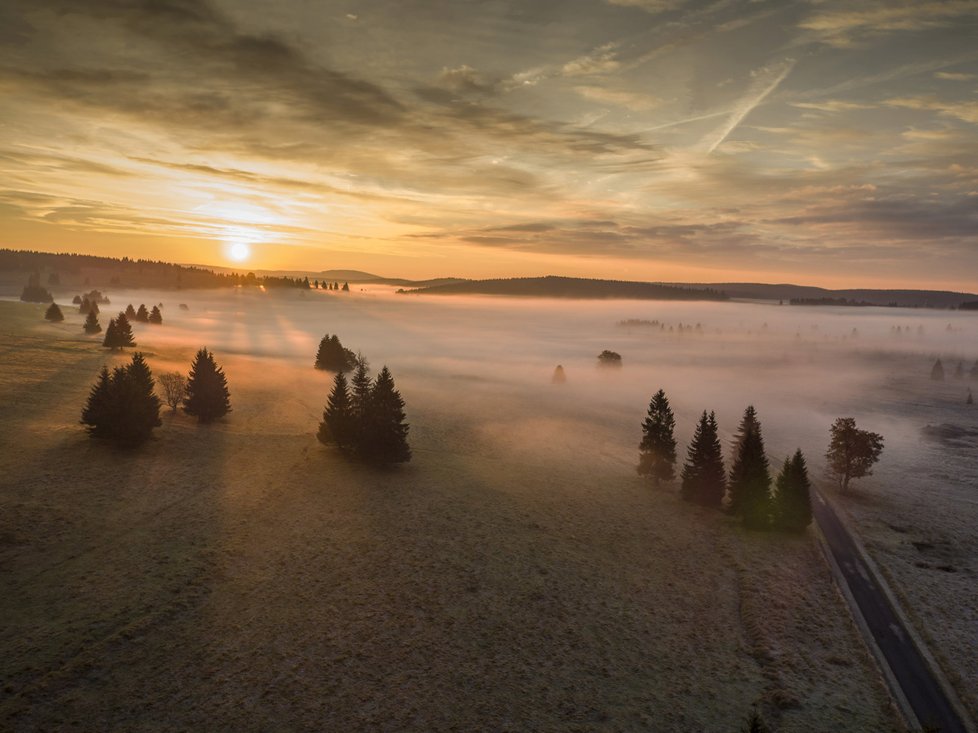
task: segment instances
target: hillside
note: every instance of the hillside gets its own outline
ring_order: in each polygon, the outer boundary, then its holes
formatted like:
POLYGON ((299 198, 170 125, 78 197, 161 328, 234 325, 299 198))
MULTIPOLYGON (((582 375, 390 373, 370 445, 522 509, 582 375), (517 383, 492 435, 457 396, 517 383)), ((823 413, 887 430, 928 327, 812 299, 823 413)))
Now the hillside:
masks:
POLYGON ((604 280, 553 276, 543 277, 475 280, 397 291, 406 294, 456 295, 468 294, 589 299, 699 300, 724 300, 728 297, 720 292, 707 288, 693 288, 645 282, 604 280))
POLYGON ((732 298, 775 300, 834 301, 847 301, 846 305, 863 305, 938 308, 957 308, 964 302, 978 300, 978 295, 949 291, 894 289, 845 289, 835 290, 817 287, 787 284, 739 283, 688 283, 680 287, 712 289, 723 292, 732 298))

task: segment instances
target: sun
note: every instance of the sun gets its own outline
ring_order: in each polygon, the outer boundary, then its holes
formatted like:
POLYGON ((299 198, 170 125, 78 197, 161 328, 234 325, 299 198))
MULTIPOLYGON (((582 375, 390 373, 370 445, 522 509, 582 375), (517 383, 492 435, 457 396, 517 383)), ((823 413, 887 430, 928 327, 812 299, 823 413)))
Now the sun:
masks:
POLYGON ((231 244, 228 250, 228 256, 233 260, 237 262, 242 262, 248 259, 251 253, 249 245, 242 242, 237 242, 232 244, 231 244))

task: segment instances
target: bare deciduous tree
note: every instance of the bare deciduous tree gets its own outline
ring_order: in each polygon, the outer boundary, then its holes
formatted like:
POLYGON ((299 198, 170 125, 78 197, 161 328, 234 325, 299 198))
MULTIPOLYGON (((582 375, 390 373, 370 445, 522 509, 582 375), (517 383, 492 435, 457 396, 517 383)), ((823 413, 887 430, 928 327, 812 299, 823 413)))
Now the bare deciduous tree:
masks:
POLYGON ((186 378, 182 373, 175 372, 167 372, 159 375, 158 381, 163 391, 165 403, 175 412, 185 395, 187 382, 186 378))

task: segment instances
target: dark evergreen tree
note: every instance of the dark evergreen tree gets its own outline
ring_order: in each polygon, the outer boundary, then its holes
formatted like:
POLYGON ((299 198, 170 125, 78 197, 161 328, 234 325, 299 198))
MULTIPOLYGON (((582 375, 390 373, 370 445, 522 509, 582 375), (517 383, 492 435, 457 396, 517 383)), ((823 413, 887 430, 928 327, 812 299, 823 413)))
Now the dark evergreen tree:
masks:
POLYGON ((127 318, 131 320, 136 320, 136 311, 131 303, 127 305, 127 306, 124 312, 127 318))
POLYGON ((351 350, 344 348, 336 335, 326 334, 320 342, 314 365, 316 369, 338 372, 350 371, 354 366, 356 361, 356 356, 351 350))
POLYGON ((91 391, 81 419, 93 437, 108 439, 122 447, 134 447, 146 441, 151 435, 153 429, 161 424, 159 415, 160 401, 154 392, 154 381, 150 370, 140 353, 135 353, 129 365, 116 367, 111 374, 103 367, 99 380, 91 391))
POLYGON ((79 307, 79 313, 83 315, 89 313, 93 305, 91 301, 86 297, 81 300, 79 307))
POLYGON ((212 355, 206 348, 202 348, 197 353, 191 367, 187 384, 187 394, 183 402, 183 409, 187 414, 198 417, 198 423, 209 423, 231 411, 230 398, 226 378, 222 370, 215 362, 212 355))
POLYGON ((103 366, 97 381, 90 391, 88 400, 82 412, 81 423, 87 426, 86 428, 91 436, 101 438, 108 437, 111 407, 112 402, 110 393, 111 385, 111 377, 107 367, 103 366))
POLYGON ((942 363, 939 357, 934 364, 932 368, 931 375, 931 379, 937 381, 942 381, 945 379, 945 375, 942 363))
POLYGON ((722 456, 722 450, 718 434, 718 427, 713 411, 708 414, 704 410, 687 453, 687 459, 681 474, 682 480, 681 493, 684 499, 704 505, 717 507, 721 506, 726 489, 726 473, 722 456))
POLYGON ((145 304, 141 304, 136 312, 135 320, 139 322, 145 323, 149 322, 149 312, 146 307, 145 304))
POLYGON ((72 300, 72 304, 77 305, 81 305, 82 303, 82 299, 80 295, 75 295, 72 300))
POLYGON ((802 532, 812 521, 811 497, 812 487, 808 474, 806 462, 799 448, 791 459, 786 459, 780 473, 775 482, 776 491, 774 499, 775 508, 774 515, 776 524, 779 528, 793 532, 802 532))
POLYGON ((404 402, 394 383, 393 377, 385 365, 372 385, 364 432, 361 435, 360 453, 369 461, 382 464, 408 462, 411 458, 411 452, 407 440, 409 426, 405 421, 404 402))
POLYGON ((640 444, 640 459, 637 470, 640 475, 651 477, 657 486, 663 481, 670 481, 675 477, 676 443, 674 436, 675 418, 663 389, 661 389, 651 398, 646 418, 643 423, 643 435, 640 444))
POLYGON ((851 479, 872 475, 872 466, 878 461, 883 448, 883 438, 880 434, 858 429, 853 418, 838 418, 830 429, 830 445, 826 455, 831 473, 839 478, 841 491, 846 492, 851 479))
POLYGON ((334 379, 333 388, 329 396, 317 434, 317 438, 324 444, 332 443, 343 449, 355 448, 357 435, 348 383, 343 372, 337 372, 334 379))
POLYGON ((754 409, 751 405, 745 410, 736 441, 737 449, 732 467, 728 486, 730 499, 729 505, 733 511, 743 518, 745 525, 751 528, 763 528, 769 525, 771 508, 771 480, 760 426, 754 409))
POLYGON ((152 324, 159 325, 163 323, 162 313, 159 307, 154 305, 148 317, 148 322, 152 324))
POLYGON ((89 311, 83 326, 85 333, 90 334, 95 334, 101 332, 102 328, 95 313, 91 311, 89 311))
POLYGON ((351 291, 350 290, 349 284, 345 281, 342 287, 342 291, 347 292, 351 291))
POLYGON ((113 349, 136 345, 130 324, 124 313, 120 313, 116 319, 111 319, 104 337, 103 346, 113 349))
POLYGON ((60 322, 64 321, 64 316, 60 308, 57 304, 52 302, 46 311, 44 318, 49 321, 54 322, 60 322))

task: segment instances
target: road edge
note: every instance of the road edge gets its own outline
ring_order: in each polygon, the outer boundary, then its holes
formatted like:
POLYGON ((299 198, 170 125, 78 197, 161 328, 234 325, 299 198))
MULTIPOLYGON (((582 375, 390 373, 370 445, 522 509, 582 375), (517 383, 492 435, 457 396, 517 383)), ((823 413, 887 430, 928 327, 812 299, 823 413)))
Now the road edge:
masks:
MULTIPOLYGON (((866 550, 847 513, 841 510, 837 502, 821 491, 816 490, 814 499, 823 501, 833 511, 848 533, 860 557, 872 575, 874 580, 885 596, 890 606, 914 644, 932 676, 940 687, 949 703, 969 733, 978 733, 970 716, 958 697, 956 692, 914 625, 904 612, 901 604, 894 594, 881 570, 866 550)), ((903 692, 876 643, 849 589, 848 585, 816 521, 819 539, 837 582, 854 612, 859 627, 884 673, 898 706, 911 727, 920 728, 920 723, 910 707, 903 692)))

